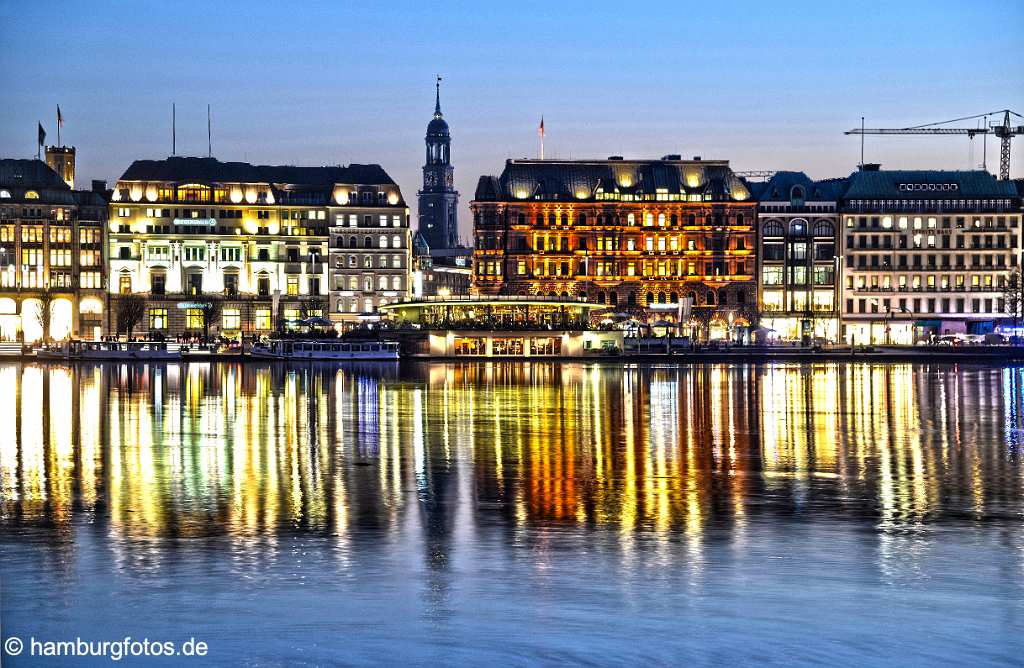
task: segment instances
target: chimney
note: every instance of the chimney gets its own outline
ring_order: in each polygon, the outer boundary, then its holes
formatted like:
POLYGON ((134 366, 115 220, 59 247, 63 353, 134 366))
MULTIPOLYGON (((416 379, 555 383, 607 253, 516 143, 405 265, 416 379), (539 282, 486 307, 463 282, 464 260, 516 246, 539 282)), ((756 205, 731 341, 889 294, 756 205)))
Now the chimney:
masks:
POLYGON ((91 190, 96 193, 103 194, 106 192, 106 181, 94 179, 92 182, 92 186, 91 190))

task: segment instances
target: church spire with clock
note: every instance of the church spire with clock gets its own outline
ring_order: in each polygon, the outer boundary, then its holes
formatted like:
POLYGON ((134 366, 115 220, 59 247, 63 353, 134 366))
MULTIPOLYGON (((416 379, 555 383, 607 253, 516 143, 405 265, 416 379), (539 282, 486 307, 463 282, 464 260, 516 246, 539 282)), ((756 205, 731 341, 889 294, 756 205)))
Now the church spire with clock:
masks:
POLYGON ((425 140, 426 146, 426 160, 423 170, 423 188, 418 194, 419 233, 433 251, 458 247, 457 209, 459 193, 454 190, 450 150, 450 131, 441 111, 440 98, 441 76, 437 76, 435 108, 432 120, 428 124, 425 140))

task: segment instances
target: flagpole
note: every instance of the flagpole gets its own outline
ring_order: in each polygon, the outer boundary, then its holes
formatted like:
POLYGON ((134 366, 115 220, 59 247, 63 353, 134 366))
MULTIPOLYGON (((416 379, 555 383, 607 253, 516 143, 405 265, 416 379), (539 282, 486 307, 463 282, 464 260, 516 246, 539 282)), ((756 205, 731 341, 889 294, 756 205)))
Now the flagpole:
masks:
POLYGON ((61 138, 61 116, 58 104, 57 111, 57 118, 58 136, 58 140, 57 145, 62 147, 61 138))
POLYGON ((172 156, 176 155, 176 108, 175 103, 172 102, 172 156))
POLYGON ((210 104, 208 104, 208 157, 212 157, 212 134, 211 115, 210 104))

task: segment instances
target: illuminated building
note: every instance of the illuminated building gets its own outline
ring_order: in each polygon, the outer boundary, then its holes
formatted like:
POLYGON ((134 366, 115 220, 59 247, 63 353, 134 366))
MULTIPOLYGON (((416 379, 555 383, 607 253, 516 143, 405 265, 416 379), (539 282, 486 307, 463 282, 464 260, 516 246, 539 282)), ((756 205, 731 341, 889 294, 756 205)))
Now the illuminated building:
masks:
POLYGON ((803 172, 777 172, 768 182, 753 184, 752 189, 759 202, 758 215, 758 300, 762 327, 772 330, 780 339, 809 342, 815 338, 835 342, 839 339, 839 282, 835 279, 839 262, 837 231, 839 227, 837 207, 846 180, 811 181, 803 172))
POLYGON ((413 238, 413 263, 412 296, 416 298, 427 296, 465 296, 470 294, 472 282, 472 250, 467 248, 453 248, 434 251, 429 246, 421 233, 417 232, 413 238))
POLYGON ((868 165, 852 175, 840 209, 843 225, 843 336, 847 342, 909 344, 946 334, 990 332, 1006 318, 1003 289, 1008 275, 1019 266, 1021 251, 1021 214, 1019 196, 1012 181, 1000 181, 985 171, 881 171, 877 165, 868 165))
POLYGON ((74 189, 75 169, 75 161, 76 151, 75 147, 59 146, 48 146, 45 150, 45 160, 47 165, 62 178, 69 188, 74 189))
POLYGON ((441 111, 439 95, 439 78, 434 115, 428 124, 425 138, 426 148, 426 160, 423 169, 423 188, 418 193, 418 230, 433 251, 458 247, 458 232, 457 213, 459 193, 454 189, 450 149, 451 140, 449 127, 441 111))
POLYGON ((172 157, 161 161, 135 161, 118 181, 110 205, 109 261, 111 302, 110 325, 114 332, 121 295, 137 294, 146 297, 146 314, 135 331, 172 335, 208 332, 231 337, 266 334, 309 317, 327 317, 336 322, 354 321, 363 313, 372 314, 380 304, 404 297, 409 286, 409 236, 407 212, 398 187, 378 164, 337 167, 260 166, 205 158, 172 157), (212 302, 218 306, 211 311, 203 307, 212 302), (217 320, 205 324, 207 313, 217 320))
POLYGON ((44 323, 48 326, 50 339, 58 340, 68 337, 90 338, 101 335, 105 305, 103 247, 103 237, 107 210, 101 185, 96 188, 102 192, 74 191, 62 177, 40 160, 2 159, 0 163, 0 340, 32 342, 43 338, 44 323))
POLYGON ((604 354, 612 348, 621 353, 623 346, 623 331, 615 329, 596 330, 590 328, 591 313, 604 308, 599 304, 568 298, 534 296, 527 298, 494 296, 490 297, 446 297, 428 298, 387 305, 381 309, 387 318, 398 326, 415 325, 420 335, 420 346, 411 352, 413 356, 432 357, 569 357, 604 354))
POLYGON ((615 310, 637 310, 692 300, 694 318, 688 323, 696 336, 715 338, 737 336, 755 302, 755 203, 746 185, 730 169, 727 160, 681 160, 677 154, 655 160, 508 160, 500 177, 481 176, 471 207, 475 218, 474 292, 483 295, 498 295, 582 297, 615 310))

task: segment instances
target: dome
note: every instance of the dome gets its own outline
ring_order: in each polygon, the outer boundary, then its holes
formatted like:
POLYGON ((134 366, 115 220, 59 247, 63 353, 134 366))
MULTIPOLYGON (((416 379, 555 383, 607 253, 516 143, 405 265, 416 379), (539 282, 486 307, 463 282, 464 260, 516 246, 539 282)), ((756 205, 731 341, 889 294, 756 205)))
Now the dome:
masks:
POLYGON ((435 114, 434 118, 428 123, 427 130, 427 136, 449 136, 450 133, 448 124, 439 114, 435 114))

